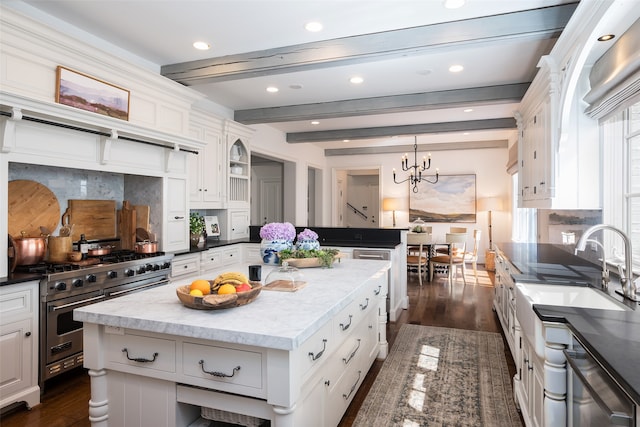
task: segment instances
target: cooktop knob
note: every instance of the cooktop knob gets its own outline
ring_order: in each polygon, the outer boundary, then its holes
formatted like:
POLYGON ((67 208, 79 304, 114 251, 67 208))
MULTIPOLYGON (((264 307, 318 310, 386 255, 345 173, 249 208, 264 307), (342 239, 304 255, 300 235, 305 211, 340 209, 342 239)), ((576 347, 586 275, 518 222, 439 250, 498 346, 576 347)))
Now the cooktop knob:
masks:
POLYGON ((87 281, 91 283, 93 283, 97 281, 97 278, 95 274, 91 274, 87 275, 87 281))
POLYGON ((138 268, 137 273, 139 274, 143 274, 147 271, 146 270, 145 266, 142 266, 138 268))
POLYGON ((161 268, 163 269, 167 269, 170 268, 171 264, 168 262, 164 262, 161 268))
POLYGON ((153 271, 157 271, 160 270, 160 265, 156 264, 153 267, 153 271))
POLYGON ((67 287, 65 282, 59 282, 54 285, 54 289, 58 291, 62 291, 66 290, 67 287))
POLYGON ((78 288, 78 287, 82 287, 84 282, 83 281, 82 279, 74 279, 72 283, 73 287, 78 288))
POLYGON ((107 277, 111 279, 113 279, 117 278, 118 274, 117 271, 111 271, 107 272, 107 277))
POLYGON ((128 277, 134 276, 135 272, 133 269, 128 269, 126 270, 125 271, 125 275, 128 277))
POLYGON ((153 269, 153 265, 151 264, 147 264, 146 267, 146 271, 152 271, 153 269))

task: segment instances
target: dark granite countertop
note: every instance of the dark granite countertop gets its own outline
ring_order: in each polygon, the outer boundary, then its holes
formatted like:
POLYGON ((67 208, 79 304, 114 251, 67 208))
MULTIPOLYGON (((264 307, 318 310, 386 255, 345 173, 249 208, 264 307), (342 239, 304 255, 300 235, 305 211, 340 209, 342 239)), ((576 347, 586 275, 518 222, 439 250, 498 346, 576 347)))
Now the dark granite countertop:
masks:
POLYGON ((27 282, 35 280, 41 280, 42 274, 26 273, 18 272, 20 273, 11 273, 6 277, 0 277, 0 286, 10 285, 14 284, 27 282))
POLYGON ((499 249, 520 272, 512 272, 513 279, 520 282, 556 284, 579 284, 600 287, 601 273, 600 266, 577 256, 567 250, 552 244, 533 244, 503 243, 497 245, 499 249))
MULTIPOLYGON (((640 370, 637 366, 640 349, 640 310, 638 304, 628 300, 623 300, 630 310, 624 311, 605 310, 574 307, 540 305, 534 304, 533 309, 541 320, 566 324, 584 346, 636 403, 640 405, 640 370)), ((497 245, 514 266, 519 269, 521 274, 512 274, 516 282, 538 283, 567 285, 572 283, 600 288, 600 267, 555 246, 542 244, 536 245, 507 243, 497 245)), ((617 279, 613 279, 607 292, 612 298, 622 302, 623 298, 614 292, 621 287, 617 279)))

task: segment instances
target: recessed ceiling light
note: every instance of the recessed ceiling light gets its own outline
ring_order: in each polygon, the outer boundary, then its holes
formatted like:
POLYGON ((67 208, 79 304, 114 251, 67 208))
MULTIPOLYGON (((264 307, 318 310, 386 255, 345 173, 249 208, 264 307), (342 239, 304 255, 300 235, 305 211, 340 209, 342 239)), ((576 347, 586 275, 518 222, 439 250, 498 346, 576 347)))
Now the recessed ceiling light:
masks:
POLYGON ((311 121, 311 124, 314 125, 319 125, 320 122, 318 121, 311 121))
POLYGON ((322 30, 323 29, 323 25, 319 22, 307 22, 309 23, 305 24, 305 29, 310 32, 318 32, 322 30))
POLYGON ((343 142, 350 142, 350 140, 348 139, 344 139, 343 142))
POLYGON ((464 136, 471 134, 468 132, 464 132, 463 135, 466 135, 464 136))
POLYGON ((208 50, 211 48, 210 44, 207 43, 202 41, 197 41, 193 43, 193 47, 196 49, 201 50, 208 50))
POLYGON ((465 5, 465 0, 445 0, 444 3, 444 7, 448 9, 456 9, 461 7, 465 5))
POLYGON ((349 79, 350 83, 355 84, 359 84, 363 83, 364 79, 362 77, 358 76, 354 76, 349 79))
POLYGON ((607 34, 605 35, 599 36, 597 40, 600 41, 607 41, 611 40, 616 36, 613 34, 607 34))
POLYGON ((266 91, 270 93, 275 93, 279 91, 280 90, 276 87, 274 86, 270 86, 266 88, 266 91))
POLYGON ((453 65, 449 67, 449 71, 453 73, 455 73, 460 72, 464 70, 464 67, 461 65, 453 65))
POLYGON ((464 109, 463 112, 468 113, 473 111, 473 109, 471 108, 466 108, 468 109, 464 109))
POLYGON ((303 88, 303 85, 301 84, 293 84, 289 85, 289 88, 292 89, 297 90, 303 88))

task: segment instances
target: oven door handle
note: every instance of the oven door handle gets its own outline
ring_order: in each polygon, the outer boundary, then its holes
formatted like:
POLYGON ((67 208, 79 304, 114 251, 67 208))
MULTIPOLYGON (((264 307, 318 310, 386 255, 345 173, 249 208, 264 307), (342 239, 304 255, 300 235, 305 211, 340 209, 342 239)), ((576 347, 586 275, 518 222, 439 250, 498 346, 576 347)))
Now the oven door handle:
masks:
POLYGON ((117 296, 131 292, 140 290, 151 287, 157 286, 161 284, 165 284, 169 283, 169 281, 165 279, 162 280, 153 282, 142 286, 136 287, 131 288, 119 291, 111 292, 107 292, 107 297, 117 296))
POLYGON ((609 408, 585 377, 574 360, 581 356, 578 352, 567 349, 563 349, 563 352, 573 372, 578 378, 584 387, 587 389, 594 400, 603 411, 607 413, 609 418, 614 425, 628 425, 632 418, 628 415, 623 413, 614 411, 609 408))
POLYGON ((71 303, 66 304, 59 306, 52 306, 50 310, 55 312, 55 311, 72 307, 80 305, 84 305, 88 302, 96 301, 105 298, 105 295, 100 295, 98 296, 71 303))

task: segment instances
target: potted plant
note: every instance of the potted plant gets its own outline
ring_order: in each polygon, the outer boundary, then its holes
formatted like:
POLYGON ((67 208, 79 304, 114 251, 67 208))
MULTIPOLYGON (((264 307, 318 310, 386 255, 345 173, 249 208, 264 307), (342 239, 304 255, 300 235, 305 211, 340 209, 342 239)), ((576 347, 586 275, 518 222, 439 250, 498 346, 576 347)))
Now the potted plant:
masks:
POLYGON ((205 227, 205 221, 203 217, 197 213, 190 213, 190 222, 189 226, 190 232, 190 241, 192 246, 196 246, 199 242, 205 227))
POLYGON ((272 223, 268 223, 262 226, 259 233, 262 240, 261 243, 261 252, 264 264, 273 264, 278 265, 280 261, 278 256, 278 252, 285 249, 291 249, 293 245, 293 241, 296 236, 295 228, 292 224, 287 222, 283 223, 272 223))

